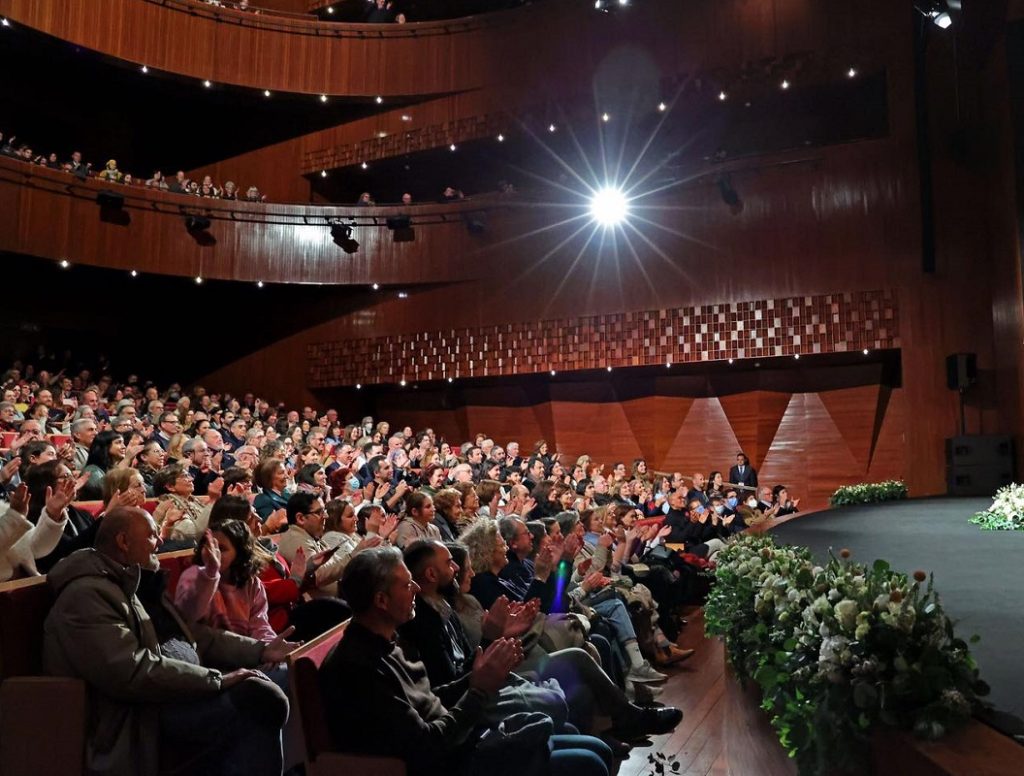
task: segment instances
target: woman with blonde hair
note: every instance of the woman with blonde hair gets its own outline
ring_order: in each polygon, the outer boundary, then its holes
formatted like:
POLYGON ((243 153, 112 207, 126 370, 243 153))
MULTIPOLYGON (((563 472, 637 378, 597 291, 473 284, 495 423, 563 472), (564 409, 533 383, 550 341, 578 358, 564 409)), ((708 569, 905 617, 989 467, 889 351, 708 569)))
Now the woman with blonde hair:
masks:
POLYGON ((185 460, 184 445, 188 438, 184 433, 178 432, 170 437, 167 448, 167 462, 171 464, 185 460))

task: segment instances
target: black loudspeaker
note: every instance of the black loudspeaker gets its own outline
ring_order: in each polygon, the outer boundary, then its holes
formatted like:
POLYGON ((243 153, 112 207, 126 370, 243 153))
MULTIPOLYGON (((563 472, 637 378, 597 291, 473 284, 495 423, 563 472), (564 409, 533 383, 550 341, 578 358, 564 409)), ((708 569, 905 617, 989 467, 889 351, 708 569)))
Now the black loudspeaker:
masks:
POLYGON ((209 229, 211 225, 211 221, 209 218, 202 216, 190 215, 185 217, 185 224, 186 228, 190 233, 201 232, 209 229))
POLYGON ((99 206, 104 209, 115 210, 122 210, 125 199, 123 195, 112 192, 102 191, 96 194, 96 201, 99 206))
POLYGON ((958 353, 949 355, 946 359, 947 385, 950 390, 965 390, 977 381, 977 366, 976 353, 958 353))
POLYGON ((1014 478, 1014 454, 1012 438, 1008 436, 992 435, 968 435, 946 439, 947 484, 949 495, 964 496, 970 495, 991 496, 1001 487, 1011 483, 1014 478))

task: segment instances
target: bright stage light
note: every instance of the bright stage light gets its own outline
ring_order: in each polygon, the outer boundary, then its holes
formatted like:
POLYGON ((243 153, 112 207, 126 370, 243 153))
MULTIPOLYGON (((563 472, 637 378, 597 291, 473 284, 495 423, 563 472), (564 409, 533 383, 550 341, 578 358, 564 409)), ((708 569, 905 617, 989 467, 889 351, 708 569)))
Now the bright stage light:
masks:
POLYGON ((615 187, 605 187, 597 192, 591 199, 590 212, 593 220, 606 227, 614 226, 624 220, 629 210, 628 202, 623 192, 615 187))

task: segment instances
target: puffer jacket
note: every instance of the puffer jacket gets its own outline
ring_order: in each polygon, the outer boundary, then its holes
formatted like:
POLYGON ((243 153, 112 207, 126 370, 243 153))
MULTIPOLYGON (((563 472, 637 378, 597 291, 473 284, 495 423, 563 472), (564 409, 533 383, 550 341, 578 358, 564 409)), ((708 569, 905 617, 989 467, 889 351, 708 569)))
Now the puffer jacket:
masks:
POLYGON ((158 703, 192 701, 220 693, 222 672, 206 666, 219 666, 229 670, 260 665, 264 642, 199 625, 188 626, 166 595, 163 606, 177 621, 182 634, 197 650, 203 666, 163 656, 153 623, 137 596, 141 572, 138 565, 127 567, 92 548, 76 551, 57 564, 47 576, 57 598, 44 624, 44 668, 51 675, 83 679, 88 686, 89 714, 86 770, 116 776, 159 772, 159 736, 158 703))

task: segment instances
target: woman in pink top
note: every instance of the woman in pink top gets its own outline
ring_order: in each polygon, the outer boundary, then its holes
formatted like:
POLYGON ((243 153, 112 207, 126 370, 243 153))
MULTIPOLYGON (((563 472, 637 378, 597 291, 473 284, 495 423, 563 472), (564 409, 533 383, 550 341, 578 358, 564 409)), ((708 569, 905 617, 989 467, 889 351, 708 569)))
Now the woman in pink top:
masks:
POLYGON ((278 636, 269 623, 267 595, 259 574, 266 562, 265 553, 256 543, 247 525, 239 520, 228 520, 207 531, 196 549, 193 565, 182 573, 175 594, 175 604, 189 620, 202 623, 256 639, 271 641, 278 636))

